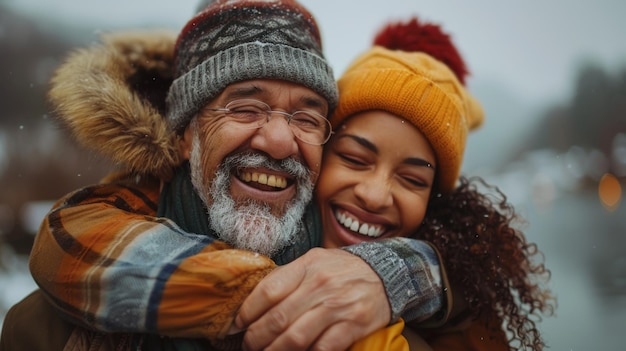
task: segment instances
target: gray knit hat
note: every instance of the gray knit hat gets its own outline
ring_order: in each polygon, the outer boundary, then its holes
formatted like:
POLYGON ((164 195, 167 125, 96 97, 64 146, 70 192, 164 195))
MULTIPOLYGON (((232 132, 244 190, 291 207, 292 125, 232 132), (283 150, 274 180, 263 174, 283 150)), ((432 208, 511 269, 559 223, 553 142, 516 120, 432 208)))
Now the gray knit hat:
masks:
POLYGON ((314 18, 302 5, 292 0, 214 0, 188 22, 181 32, 176 43, 174 80, 168 92, 167 101, 167 117, 171 128, 178 132, 183 131, 194 115, 211 100, 221 93, 228 85, 245 80, 264 78, 284 80, 304 85, 327 99, 331 112, 337 104, 338 96, 336 84, 332 70, 323 55, 320 34, 314 18))

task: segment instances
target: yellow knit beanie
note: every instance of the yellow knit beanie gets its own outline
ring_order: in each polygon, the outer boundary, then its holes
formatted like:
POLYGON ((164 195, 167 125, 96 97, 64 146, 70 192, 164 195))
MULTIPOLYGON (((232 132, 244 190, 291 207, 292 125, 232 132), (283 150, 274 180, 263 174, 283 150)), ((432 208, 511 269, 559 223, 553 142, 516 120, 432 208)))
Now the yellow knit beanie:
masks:
POLYGON ((338 106, 331 118, 332 128, 337 128, 348 118, 357 113, 370 110, 383 110, 399 116, 414 124, 425 136, 434 150, 437 159, 436 184, 439 191, 447 192, 453 190, 459 176, 468 132, 482 123, 484 116, 480 103, 472 97, 454 73, 447 65, 424 52, 392 50, 379 46, 375 46, 354 61, 338 81, 340 99, 338 106))

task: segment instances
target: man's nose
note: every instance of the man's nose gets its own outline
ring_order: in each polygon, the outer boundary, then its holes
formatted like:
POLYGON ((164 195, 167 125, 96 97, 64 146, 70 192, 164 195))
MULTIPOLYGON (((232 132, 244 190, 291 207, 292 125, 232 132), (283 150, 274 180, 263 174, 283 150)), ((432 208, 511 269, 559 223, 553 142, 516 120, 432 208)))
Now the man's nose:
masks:
POLYGON ((361 202, 365 209, 374 212, 387 208, 393 205, 393 197, 391 187, 386 177, 381 174, 376 172, 373 172, 360 181, 354 188, 355 195, 361 202))
POLYGON ((284 159, 293 156, 297 156, 299 151, 299 147, 295 136, 289 125, 287 118, 283 114, 272 113, 267 123, 257 130, 251 141, 251 147, 266 153, 275 159, 284 159))

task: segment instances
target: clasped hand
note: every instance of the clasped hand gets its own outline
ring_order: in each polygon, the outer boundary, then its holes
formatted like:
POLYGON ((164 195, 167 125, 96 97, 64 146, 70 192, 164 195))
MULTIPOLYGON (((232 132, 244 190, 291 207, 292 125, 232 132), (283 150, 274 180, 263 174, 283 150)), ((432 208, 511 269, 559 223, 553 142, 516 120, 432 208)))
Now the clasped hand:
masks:
POLYGON ((248 351, 259 350, 345 350, 356 341, 389 324, 391 313, 389 303, 381 280, 368 264, 360 258, 341 249, 324 249, 316 248, 289 264, 278 268, 264 279, 244 302, 235 320, 235 326, 241 330, 246 329, 243 348, 248 351))

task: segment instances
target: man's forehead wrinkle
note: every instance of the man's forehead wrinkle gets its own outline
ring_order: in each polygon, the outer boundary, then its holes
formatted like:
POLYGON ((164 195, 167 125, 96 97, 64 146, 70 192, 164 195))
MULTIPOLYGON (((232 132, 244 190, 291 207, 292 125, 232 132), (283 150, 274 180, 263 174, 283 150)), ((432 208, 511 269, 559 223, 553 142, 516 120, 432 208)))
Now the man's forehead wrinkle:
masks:
POLYGON ((226 98, 230 99, 240 97, 251 96, 260 93, 261 93, 265 90, 260 86, 255 84, 250 84, 250 85, 238 87, 229 91, 228 92, 225 96, 226 98))
MULTIPOLYGON (((251 82, 249 85, 244 85, 227 90, 226 94, 223 96, 227 100, 232 100, 238 98, 244 97, 248 97, 260 94, 271 91, 262 85, 251 82)), ((302 94, 297 100, 301 105, 312 108, 321 109, 327 109, 327 103, 325 99, 315 95, 316 94, 302 94)), ((267 103, 269 101, 261 101, 267 103)))

